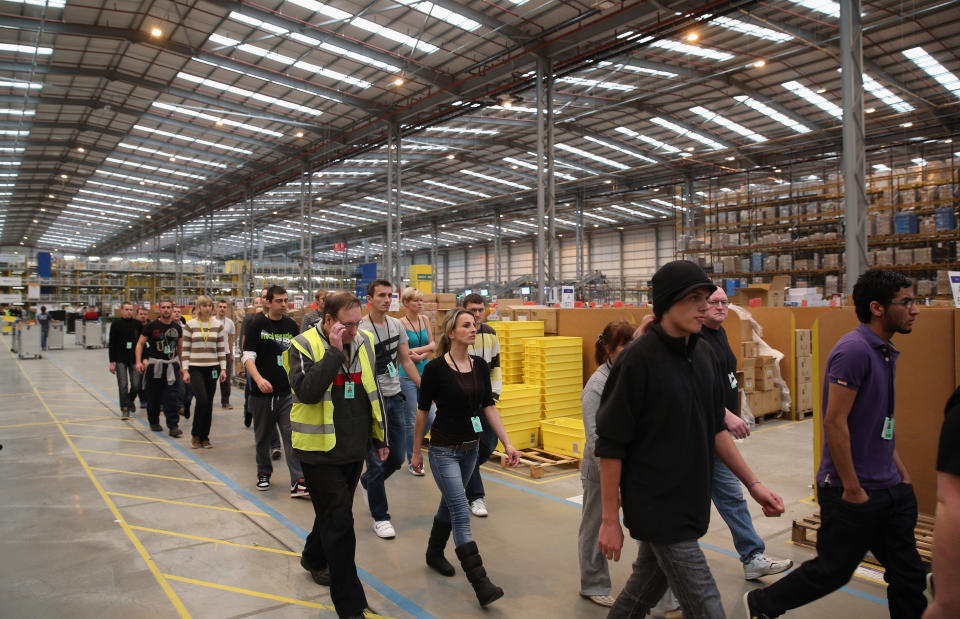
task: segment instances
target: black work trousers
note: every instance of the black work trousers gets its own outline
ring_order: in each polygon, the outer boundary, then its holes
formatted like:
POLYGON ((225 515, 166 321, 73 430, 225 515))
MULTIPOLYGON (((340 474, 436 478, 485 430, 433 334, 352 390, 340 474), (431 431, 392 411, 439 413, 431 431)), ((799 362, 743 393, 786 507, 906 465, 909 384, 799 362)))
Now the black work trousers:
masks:
POLYGON ((195 400, 194 417, 191 435, 203 441, 208 441, 212 422, 212 402, 221 371, 219 366, 189 366, 190 383, 195 400))
POLYGON ((307 486, 315 513, 315 520, 302 552, 303 559, 313 570, 329 569, 331 582, 330 592, 338 617, 343 618, 361 615, 368 602, 358 575, 355 561, 356 541, 352 508, 354 495, 363 465, 362 461, 354 463, 337 465, 301 463, 307 486))
POLYGON ((869 501, 860 505, 841 500, 843 488, 832 486, 820 486, 821 524, 817 537, 817 557, 807 561, 791 573, 770 586, 752 593, 751 600, 755 610, 774 617, 822 597, 842 587, 849 581, 868 549, 884 565, 890 618, 895 619, 919 619, 926 608, 925 587, 925 570, 916 548, 914 529, 917 521, 918 506, 912 485, 903 483, 891 488, 868 491, 869 501))

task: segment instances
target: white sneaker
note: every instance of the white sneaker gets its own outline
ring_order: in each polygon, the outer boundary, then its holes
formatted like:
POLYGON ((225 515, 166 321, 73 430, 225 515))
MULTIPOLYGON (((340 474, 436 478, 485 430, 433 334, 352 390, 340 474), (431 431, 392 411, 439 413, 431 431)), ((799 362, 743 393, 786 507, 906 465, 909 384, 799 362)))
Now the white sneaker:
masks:
POLYGON ((756 555, 744 564, 744 576, 746 580, 753 580, 763 576, 777 574, 785 571, 793 566, 793 561, 788 559, 782 560, 772 559, 761 553, 756 555))
POLYGON ((395 539, 396 533, 394 528, 389 520, 385 520, 383 521, 375 521, 373 525, 373 529, 378 537, 385 539, 395 539))
POLYGON ((484 517, 488 516, 488 511, 486 507, 484 498, 482 497, 469 502, 470 512, 475 516, 480 517, 484 517))

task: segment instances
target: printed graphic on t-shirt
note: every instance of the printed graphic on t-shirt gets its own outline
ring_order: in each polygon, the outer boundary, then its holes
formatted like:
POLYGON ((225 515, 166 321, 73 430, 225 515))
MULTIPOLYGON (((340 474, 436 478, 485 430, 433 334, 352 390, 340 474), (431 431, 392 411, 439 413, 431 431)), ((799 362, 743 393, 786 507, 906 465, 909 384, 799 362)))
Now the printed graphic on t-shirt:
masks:
POLYGON ((174 358, 177 353, 177 343, 181 336, 181 331, 179 325, 172 323, 166 325, 158 321, 155 321, 146 327, 145 334, 147 339, 146 346, 148 357, 169 360, 174 358))

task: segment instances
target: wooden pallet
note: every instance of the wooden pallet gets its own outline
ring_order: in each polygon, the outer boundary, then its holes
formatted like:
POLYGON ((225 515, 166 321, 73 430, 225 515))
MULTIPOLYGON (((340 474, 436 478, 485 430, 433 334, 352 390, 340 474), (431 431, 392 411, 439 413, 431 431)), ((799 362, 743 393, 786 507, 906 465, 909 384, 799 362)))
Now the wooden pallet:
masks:
POLYGON ((775 412, 766 413, 758 415, 755 415, 755 424, 760 425, 774 421, 783 418, 783 413, 780 411, 773 411, 775 412))
MULTIPOLYGON (((933 533, 935 522, 935 517, 925 514, 919 514, 917 524, 915 528, 915 536, 918 553, 923 561, 927 564, 932 564, 933 533)), ((810 516, 793 522, 791 539, 795 543, 816 550, 816 535, 821 523, 819 512, 810 516)), ((867 562, 879 565, 879 561, 870 552, 865 559, 867 562)))
MULTIPOLYGON (((555 474, 579 470, 581 460, 577 458, 550 453, 538 448, 527 448, 519 450, 520 460, 516 469, 528 471, 531 478, 541 478, 548 474, 555 474)), ((498 457, 501 465, 504 469, 512 470, 507 467, 508 456, 504 452, 494 451, 491 458, 498 457)))
POLYGON ((808 410, 802 411, 792 411, 785 415, 789 418, 795 421, 799 421, 807 418, 812 417, 813 413, 812 409, 808 410))

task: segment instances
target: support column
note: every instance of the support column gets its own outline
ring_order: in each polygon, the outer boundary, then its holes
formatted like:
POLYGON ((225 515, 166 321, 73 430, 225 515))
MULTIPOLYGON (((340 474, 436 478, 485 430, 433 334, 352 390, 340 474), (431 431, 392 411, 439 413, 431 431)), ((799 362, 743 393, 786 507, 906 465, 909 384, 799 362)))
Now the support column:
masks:
POLYGON ((501 210, 497 209, 494 216, 494 256, 495 260, 494 271, 494 280, 499 285, 505 283, 501 276, 502 246, 502 232, 501 228, 502 216, 501 210))
POLYGON ((840 29, 843 120, 842 172, 844 184, 845 226, 845 294, 851 294, 856 280, 867 268, 867 202, 865 190, 865 148, 863 100, 861 4, 860 0, 840 0, 840 29))
POLYGON ((583 216, 584 194, 582 189, 577 191, 575 198, 575 207, 576 217, 575 221, 576 227, 576 280, 579 281, 585 277, 584 268, 584 243, 583 216))
POLYGON ((625 270, 624 247, 624 232, 622 229, 618 230, 619 259, 619 269, 620 291, 620 300, 625 303, 626 299, 625 270))
POLYGON ((246 212, 246 225, 245 258, 247 261, 245 264, 245 285, 244 296, 253 296, 254 279, 253 278, 253 264, 254 260, 253 249, 254 228, 253 203, 253 194, 251 185, 247 184, 244 189, 244 197, 246 212))
POLYGON ((309 297, 311 286, 307 282, 306 277, 305 266, 307 247, 307 237, 311 231, 311 225, 307 215, 308 205, 310 198, 307 188, 307 181, 309 172, 306 160, 302 158, 300 170, 300 239, 298 261, 298 276, 302 287, 306 289, 307 291, 305 296, 309 297))
POLYGON ((384 272, 382 276, 387 279, 391 279, 393 275, 393 251, 392 247, 393 239, 393 223, 394 209, 393 182, 394 170, 392 152, 394 124, 388 124, 387 157, 387 181, 386 232, 383 244, 383 258, 384 272))
MULTIPOLYGON (((552 67, 549 59, 541 57, 537 60, 536 92, 537 104, 537 211, 536 221, 537 225, 535 270, 537 285, 536 301, 542 305, 545 301, 544 289, 548 282, 548 270, 550 274, 550 283, 553 283, 552 272, 552 252, 549 262, 547 254, 552 248, 552 242, 547 246, 547 236, 543 230, 548 214, 554 214, 552 185, 551 181, 553 156, 552 123, 552 67)), ((552 216, 548 228, 552 231, 552 216)))
POLYGON ((439 266, 438 253, 439 242, 438 233, 438 225, 436 220, 434 219, 432 223, 432 243, 430 251, 431 259, 431 263, 433 272, 432 285, 434 292, 437 292, 439 266))

